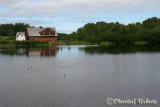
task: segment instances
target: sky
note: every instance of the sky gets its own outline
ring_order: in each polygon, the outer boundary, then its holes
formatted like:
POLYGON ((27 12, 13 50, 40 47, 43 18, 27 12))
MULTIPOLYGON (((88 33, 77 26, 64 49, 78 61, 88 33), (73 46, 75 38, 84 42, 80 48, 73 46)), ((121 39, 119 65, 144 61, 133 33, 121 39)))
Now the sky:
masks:
POLYGON ((119 22, 126 25, 130 23, 141 22, 148 18, 155 17, 156 17, 160 18, 160 0, 0 0, 0 24, 13 23, 26 23, 37 27, 41 26, 46 27, 55 27, 59 33, 71 33, 75 31, 79 28, 84 26, 85 24, 90 23, 95 23, 99 21, 104 21, 108 23, 113 22, 119 22))

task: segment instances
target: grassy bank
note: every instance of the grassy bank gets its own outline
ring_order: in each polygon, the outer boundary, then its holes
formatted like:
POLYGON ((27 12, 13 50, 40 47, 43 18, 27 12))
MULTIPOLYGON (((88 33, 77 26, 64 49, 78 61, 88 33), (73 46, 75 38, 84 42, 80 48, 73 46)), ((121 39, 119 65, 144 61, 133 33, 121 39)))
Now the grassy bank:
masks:
POLYGON ((28 40, 26 41, 22 41, 8 40, 0 40, 0 48, 7 47, 41 47, 52 46, 61 45, 65 45, 65 43, 61 42, 55 42, 41 41, 32 41, 28 40))
POLYGON ((91 45, 91 43, 90 42, 82 41, 71 41, 67 44, 70 45, 91 45))
POLYGON ((45 45, 49 45, 49 42, 47 41, 22 41, 8 40, 1 40, 0 43, 1 46, 12 46, 10 47, 14 46, 12 47, 17 46, 34 46, 45 45))
POLYGON ((53 46, 62 45, 66 45, 66 43, 64 42, 49 42, 49 46, 53 46))
POLYGON ((0 36, 0 40, 10 40, 12 38, 9 36, 0 36))
MULTIPOLYGON (((43 47, 50 46, 65 45, 91 45, 91 44, 90 42, 82 41, 60 41, 56 42, 40 41, 29 41, 31 40, 23 41, 7 40, 0 40, 0 48, 5 47, 43 47)), ((93 45, 102 45, 104 46, 117 45, 117 44, 111 42, 105 41, 107 42, 101 42, 100 44, 96 43, 93 45)), ((138 41, 140 42, 135 42, 134 45, 143 45, 147 44, 147 43, 143 41, 138 41)), ((127 44, 122 44, 125 45, 129 45, 127 44)))
POLYGON ((99 44, 97 43, 91 44, 91 42, 81 41, 71 41, 67 43, 69 44, 67 45, 113 45, 113 43, 106 41, 107 42, 102 42, 99 44))
MULTIPOLYGON (((81 41, 70 41, 66 44, 69 45, 94 45, 90 43, 91 42, 81 41)), ((96 43, 93 44, 95 45, 99 45, 108 46, 113 45, 117 45, 116 43, 112 42, 105 41, 107 42, 101 42, 100 44, 96 43)), ((134 42, 133 45, 143 45, 148 44, 146 42, 142 41, 137 41, 139 42, 134 42)), ((122 45, 122 44, 125 45, 129 45, 131 44, 123 43, 119 43, 118 45, 122 45)))

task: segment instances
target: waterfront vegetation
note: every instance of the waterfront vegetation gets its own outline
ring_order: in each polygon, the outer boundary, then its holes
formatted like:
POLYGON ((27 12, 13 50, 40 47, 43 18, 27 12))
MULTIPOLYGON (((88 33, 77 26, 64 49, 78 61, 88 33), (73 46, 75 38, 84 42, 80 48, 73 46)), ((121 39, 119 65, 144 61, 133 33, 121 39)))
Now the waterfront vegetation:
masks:
POLYGON ((108 23, 104 22, 90 23, 84 25, 84 27, 78 28, 76 32, 72 32, 71 34, 59 33, 58 40, 57 42, 32 41, 26 40, 28 41, 15 41, 15 36, 16 32, 21 31, 26 31, 26 28, 30 26, 29 24, 20 23, 12 24, 1 24, 0 27, 0 46, 28 46, 32 47, 37 46, 46 46, 65 45, 120 45, 118 44, 128 45, 132 44, 139 45, 143 45, 147 44, 152 45, 159 45, 160 43, 160 18, 154 17, 144 20, 141 24, 140 22, 132 23, 131 23, 127 25, 121 24, 118 22, 112 23, 114 22, 108 23))
POLYGON ((25 32, 27 27, 31 26, 29 24, 21 23, 10 24, 12 23, 9 24, 0 24, 0 36, 4 36, 2 37, 8 36, 11 38, 9 39, 14 39, 14 37, 17 32, 25 32))
MULTIPOLYGON (((62 41, 53 42, 45 41, 29 41, 31 40, 23 41, 7 40, 1 40, 0 43, 0 48, 5 48, 9 47, 7 48, 18 47, 47 47, 51 46, 64 45, 92 45, 90 42, 82 41, 68 41, 70 42, 62 41)), ((105 46, 106 46, 117 45, 111 42, 101 42, 101 43, 100 45, 105 46)), ((147 43, 142 41, 138 42, 133 43, 135 44, 126 44, 129 45, 147 45, 147 43)), ((96 43, 94 45, 98 45, 100 44, 96 43)), ((119 44, 122 45, 127 45, 125 44, 119 44)))
POLYGON ((42 46, 49 46, 49 42, 47 41, 28 41, 30 40, 26 41, 22 41, 8 40, 1 40, 0 43, 0 47, 17 47, 15 46, 20 47, 29 47, 42 46))
POLYGON ((65 45, 65 42, 56 42, 42 41, 30 41, 32 40, 23 41, 9 40, 1 40, 0 43, 0 48, 7 47, 45 47, 52 46, 61 45, 65 45))
POLYGON ((86 41, 91 43, 92 44, 100 44, 104 42, 110 42, 113 44, 144 44, 144 43, 157 45, 158 44, 160 43, 160 18, 154 17, 144 20, 141 24, 140 22, 132 23, 131 23, 127 25, 121 24, 118 22, 112 23, 114 22, 108 23, 104 22, 90 23, 87 24, 77 30, 77 31, 67 35, 68 34, 59 34, 59 40, 78 41, 86 41))

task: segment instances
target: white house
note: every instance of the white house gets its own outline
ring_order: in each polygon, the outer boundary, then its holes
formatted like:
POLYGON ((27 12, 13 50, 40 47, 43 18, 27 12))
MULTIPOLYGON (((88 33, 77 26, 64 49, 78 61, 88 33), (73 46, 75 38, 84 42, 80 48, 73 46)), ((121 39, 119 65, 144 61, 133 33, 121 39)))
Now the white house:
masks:
POLYGON ((17 32, 16 35, 16 39, 17 41, 21 41, 26 40, 25 32, 17 32))

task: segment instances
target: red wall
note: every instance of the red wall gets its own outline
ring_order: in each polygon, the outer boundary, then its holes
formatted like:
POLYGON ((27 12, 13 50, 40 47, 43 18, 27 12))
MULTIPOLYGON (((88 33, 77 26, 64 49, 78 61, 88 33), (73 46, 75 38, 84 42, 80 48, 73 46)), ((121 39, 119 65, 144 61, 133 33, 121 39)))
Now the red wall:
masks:
POLYGON ((48 36, 43 37, 45 36, 39 37, 33 36, 29 36, 29 40, 33 40, 46 41, 56 41, 57 39, 57 37, 55 36, 50 36, 52 37, 48 36), (49 40, 49 38, 50 38, 50 39, 49 40))

